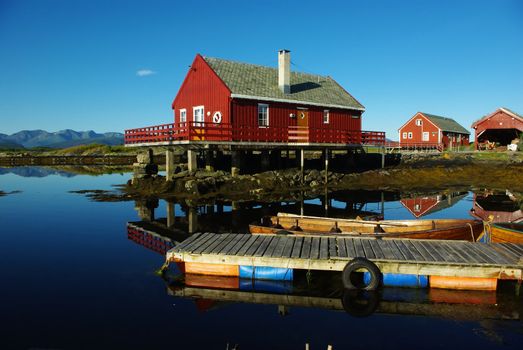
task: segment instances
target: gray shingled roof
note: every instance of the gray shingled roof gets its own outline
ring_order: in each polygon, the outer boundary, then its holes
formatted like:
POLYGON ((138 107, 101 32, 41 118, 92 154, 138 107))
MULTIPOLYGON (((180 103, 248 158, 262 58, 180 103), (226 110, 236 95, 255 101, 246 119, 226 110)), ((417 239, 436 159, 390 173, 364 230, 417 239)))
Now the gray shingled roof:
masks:
POLYGON ((247 97, 265 99, 269 101, 288 101, 330 107, 364 110, 364 106, 360 103, 339 85, 336 81, 329 77, 291 71, 290 81, 291 83, 291 94, 285 94, 279 89, 278 82, 278 70, 274 68, 243 63, 208 57, 204 57, 205 60, 223 81, 231 91, 233 95, 239 95, 247 97))
POLYGON ((441 116, 438 116, 422 112, 420 112, 443 131, 452 132, 470 135, 470 132, 454 120, 453 119, 441 116))

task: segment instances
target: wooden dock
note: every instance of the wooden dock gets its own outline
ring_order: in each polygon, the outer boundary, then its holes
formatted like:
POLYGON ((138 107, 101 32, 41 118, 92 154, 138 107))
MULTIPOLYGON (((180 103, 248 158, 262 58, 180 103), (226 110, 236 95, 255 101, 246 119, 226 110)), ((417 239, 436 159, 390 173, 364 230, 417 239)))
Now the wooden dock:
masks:
POLYGON ((459 277, 493 278, 515 280, 523 280, 523 245, 508 243, 489 244, 460 241, 419 240, 397 239, 382 239, 334 236, 327 237, 313 236, 228 234, 200 233, 192 236, 167 252, 166 257, 168 262, 178 261, 210 264, 260 266, 309 270, 342 271, 348 262, 356 257, 363 257, 375 263, 383 273, 389 273, 459 277))

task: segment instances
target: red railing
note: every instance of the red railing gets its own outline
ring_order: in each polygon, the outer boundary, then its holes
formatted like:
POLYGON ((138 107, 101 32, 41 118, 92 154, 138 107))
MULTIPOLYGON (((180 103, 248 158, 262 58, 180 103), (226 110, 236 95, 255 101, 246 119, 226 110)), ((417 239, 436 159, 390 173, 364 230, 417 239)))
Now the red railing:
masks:
POLYGON ((230 124, 200 123, 190 122, 167 124, 125 130, 124 140, 127 145, 137 144, 168 143, 178 141, 222 141, 247 142, 316 143, 358 144, 369 145, 385 145, 385 132, 371 131, 347 131, 335 129, 325 129, 295 126, 281 127, 263 127, 242 125, 234 127, 230 124))

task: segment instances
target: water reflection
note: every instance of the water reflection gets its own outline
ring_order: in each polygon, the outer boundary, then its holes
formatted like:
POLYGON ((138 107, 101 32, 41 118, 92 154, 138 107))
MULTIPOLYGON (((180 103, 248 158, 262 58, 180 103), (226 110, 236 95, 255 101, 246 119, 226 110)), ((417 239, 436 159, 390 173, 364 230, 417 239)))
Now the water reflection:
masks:
POLYGON ((309 307, 333 310, 342 310, 355 317, 366 317, 377 313, 406 315, 433 316, 458 320, 485 320, 489 319, 520 320, 520 304, 517 298, 508 293, 504 294, 476 291, 462 291, 435 289, 386 288, 373 292, 344 290, 341 286, 337 275, 330 273, 316 273, 314 283, 309 283, 303 274, 294 283, 286 282, 247 280, 234 277, 224 277, 193 275, 186 275, 184 280, 167 280, 167 293, 175 297, 193 300, 198 311, 211 311, 221 306, 225 307, 230 303, 246 303, 275 305, 274 311, 284 316, 292 312, 293 307, 309 307))
POLYGON ((523 200, 515 194, 507 190, 506 191, 484 190, 483 191, 474 193, 474 202, 473 207, 470 211, 471 215, 481 220, 487 221, 491 221, 495 223, 507 222, 512 223, 516 223, 523 222, 523 200))
POLYGON ((442 193, 438 193, 408 198, 402 198, 400 202, 416 219, 451 207, 463 199, 468 195, 468 191, 457 191, 459 192, 442 193))

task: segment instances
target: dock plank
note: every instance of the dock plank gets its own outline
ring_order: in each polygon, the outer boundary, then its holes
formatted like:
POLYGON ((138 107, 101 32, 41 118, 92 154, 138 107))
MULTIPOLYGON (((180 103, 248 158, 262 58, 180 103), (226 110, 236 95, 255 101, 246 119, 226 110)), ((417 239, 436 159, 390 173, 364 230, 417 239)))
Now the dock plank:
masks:
POLYGON ((436 261, 436 258, 430 254, 430 253, 420 242, 416 240, 413 240, 409 242, 416 248, 419 253, 423 257, 423 261, 432 262, 432 261, 436 261))
POLYGON ((494 257, 494 255, 498 257, 499 261, 505 261, 505 263, 512 263, 516 260, 515 255, 511 252, 506 250, 503 246, 498 243, 493 243, 491 253, 494 257))
POLYGON ((403 240, 402 243, 409 251, 412 255, 413 256, 413 260, 423 262, 421 261, 425 261, 425 260, 424 256, 420 253, 416 247, 412 242, 412 241, 407 240, 403 240))
POLYGON ((292 237, 284 237, 286 240, 285 246, 281 255, 282 258, 290 258, 294 247, 296 240, 291 238, 292 237))
POLYGON ((287 236, 280 236, 278 240, 278 243, 274 250, 272 251, 271 256, 272 257, 281 257, 282 255, 286 244, 289 240, 287 236))
POLYGON ((334 257, 338 256, 336 238, 334 237, 329 237, 328 240, 329 251, 328 252, 328 258, 334 257))
POLYGON ((346 247, 347 255, 350 258, 354 258, 357 256, 356 253, 354 245, 354 239, 352 238, 344 238, 346 247))
POLYGON ((268 235, 266 236, 265 236, 263 240, 254 253, 253 256, 258 257, 263 256, 264 254, 271 242, 276 236, 268 235))
POLYGON ((336 243, 338 252, 338 257, 347 257, 347 249, 345 244, 345 240, 342 238, 337 237, 336 239, 336 243))
POLYGON ((312 237, 304 237, 303 243, 301 251, 300 258, 305 259, 310 259, 312 241, 312 237))
POLYGON ((448 251, 449 251, 461 260, 460 262, 475 263, 485 263, 481 257, 481 256, 472 252, 468 252, 464 249, 463 248, 463 244, 460 244, 463 242, 457 242, 450 244, 447 242, 442 242, 442 246, 443 244, 448 251))
POLYGON ((441 241, 441 246, 445 248, 451 255, 454 260, 451 262, 457 262, 464 263, 469 262, 469 263, 473 262, 476 263, 478 262, 474 260, 476 259, 472 259, 465 254, 464 254, 462 250, 455 247, 456 243, 452 244, 447 244, 447 242, 446 242, 441 241))
POLYGON ((236 254, 241 248, 249 239, 251 235, 246 234, 242 234, 240 238, 231 248, 226 251, 224 248, 224 250, 222 253, 222 254, 231 255, 236 255, 236 254))
POLYGON ((505 255, 505 252, 499 252, 495 244, 489 245, 491 244, 487 244, 479 243, 478 244, 474 246, 477 250, 479 250, 489 257, 495 263, 502 263, 509 264, 514 260, 509 256, 505 255))
MULTIPOLYGON (((419 241, 419 244, 422 246, 434 257, 435 261, 443 262, 447 262, 451 260, 448 259, 445 259, 434 247, 433 245, 429 244, 429 242, 427 241, 419 241)), ((446 256, 449 254, 445 253, 446 256)))
POLYGON ((232 242, 237 235, 231 234, 224 234, 223 233, 224 237, 221 243, 220 243, 209 253, 213 254, 217 254, 222 250, 230 243, 232 242))
POLYGON ((488 264, 494 264, 500 259, 496 256, 491 254, 487 251, 485 251, 480 247, 486 245, 483 243, 476 243, 470 246, 467 248, 473 251, 478 255, 482 257, 484 261, 488 264))
POLYGON ((361 241, 362 245, 365 255, 368 259, 376 259, 376 255, 374 252, 374 251, 371 246, 370 241, 374 239, 362 239, 361 241))
POLYGON ((369 240, 369 244, 370 244, 373 251, 374 251, 375 257, 377 259, 384 259, 384 254, 380 247, 378 243, 378 239, 371 239, 373 240, 369 240))
POLYGON ((395 245, 393 240, 384 240, 385 244, 386 244, 390 247, 390 251, 391 251, 393 255, 395 260, 400 260, 398 261, 406 260, 406 259, 402 253, 398 250, 396 245, 395 245))
POLYGON ((202 250, 202 254, 209 254, 219 245, 229 236, 226 234, 219 234, 218 236, 209 246, 202 250))
POLYGON ((319 258, 320 248, 321 237, 314 237, 312 238, 311 249, 310 258, 313 259, 317 259, 319 258))
POLYGON ((212 244, 219 238, 219 235, 211 235, 208 240, 207 240, 203 243, 197 247, 196 247, 191 251, 189 252, 192 254, 200 254, 212 244))
POLYGON ((304 237, 297 237, 294 239, 294 243, 291 254, 291 258, 298 258, 301 256, 301 252, 303 244, 304 237))
POLYGON ((361 239, 354 239, 353 241, 356 254, 356 257, 366 257, 365 252, 363 248, 362 241, 361 239))
POLYGON ((329 257, 329 237, 320 237, 320 244, 319 259, 328 259, 329 257))
POLYGON ((179 247, 178 251, 182 251, 191 252, 195 249, 203 244, 205 244, 208 240, 212 239, 212 233, 208 232, 200 235, 197 239, 191 240, 191 242, 186 245, 182 247, 177 246, 179 247))
POLYGON ((195 233, 185 240, 179 244, 174 248, 174 251, 179 251, 180 249, 184 249, 192 243, 198 238, 207 233, 195 233))
POLYGON ((377 242, 383 254, 384 258, 384 259, 391 260, 396 260, 396 258, 394 254, 392 253, 391 248, 388 244, 386 240, 380 239, 378 239, 377 242))
POLYGON ((416 261, 418 260, 415 255, 411 252, 410 247, 405 244, 405 241, 401 240, 396 240, 395 243, 399 250, 405 258, 407 260, 412 261, 416 261))
POLYGON ((508 252, 507 254, 510 254, 511 256, 518 257, 522 256, 523 254, 522 255, 518 249, 517 250, 517 245, 516 245, 509 243, 502 243, 497 245, 501 248, 508 252))
POLYGON ((235 255, 240 256, 244 256, 247 252, 254 244, 260 237, 259 235, 252 235, 248 240, 235 255))
POLYGON ((280 235, 275 235, 269 245, 263 254, 263 256, 268 256, 268 257, 272 256, 273 253, 276 248, 281 241, 282 236, 280 235))
POLYGON ((519 256, 523 256, 523 244, 509 243, 505 243, 505 245, 512 247, 516 251, 519 256))

